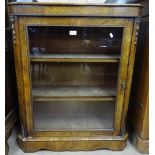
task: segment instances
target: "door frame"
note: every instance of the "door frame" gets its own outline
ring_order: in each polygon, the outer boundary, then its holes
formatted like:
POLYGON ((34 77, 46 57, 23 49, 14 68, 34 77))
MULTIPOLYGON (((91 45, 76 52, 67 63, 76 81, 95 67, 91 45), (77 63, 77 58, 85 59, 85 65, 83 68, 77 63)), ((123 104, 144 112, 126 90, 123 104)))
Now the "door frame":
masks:
POLYGON ((18 61, 16 67, 20 73, 16 77, 20 79, 19 81, 20 89, 22 94, 21 99, 22 97, 22 103, 19 103, 19 108, 23 110, 21 110, 21 118, 24 130, 26 135, 31 136, 54 136, 58 135, 59 136, 63 135, 70 136, 98 135, 119 135, 121 131, 121 123, 123 120, 122 116, 126 116, 126 112, 123 111, 123 106, 128 106, 128 102, 124 103, 124 97, 125 91, 127 92, 126 88, 121 90, 122 81, 125 81, 127 86, 127 76, 129 59, 131 46, 133 28, 134 20, 133 18, 107 18, 99 17, 101 18, 91 17, 40 17, 42 18, 36 17, 20 17, 16 25, 19 29, 17 33, 18 45, 19 50, 14 50, 17 56, 16 61, 18 61), (29 48, 28 43, 29 45, 27 30, 27 26, 37 26, 42 26, 83 26, 115 27, 124 27, 123 35, 121 51, 121 56, 119 72, 117 88, 116 106, 115 110, 114 129, 113 131, 77 131, 79 132, 69 131, 53 131, 49 132, 45 131, 33 131, 33 111, 31 90, 30 69, 29 52, 29 48))

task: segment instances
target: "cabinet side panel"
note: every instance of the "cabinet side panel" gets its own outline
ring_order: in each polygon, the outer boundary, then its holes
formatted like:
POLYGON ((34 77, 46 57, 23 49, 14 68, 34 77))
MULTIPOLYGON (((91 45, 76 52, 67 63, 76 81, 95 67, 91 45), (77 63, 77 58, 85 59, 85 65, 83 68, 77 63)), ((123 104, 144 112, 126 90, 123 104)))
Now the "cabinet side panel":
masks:
POLYGON ((31 91, 30 76, 29 65, 30 67, 28 48, 27 49, 28 44, 27 41, 28 43, 27 31, 27 27, 26 27, 24 22, 23 22, 22 18, 19 18, 19 24, 20 38, 19 38, 21 42, 21 52, 20 50, 21 56, 22 71, 23 75, 23 87, 24 103, 24 107, 26 115, 25 116, 27 126, 27 130, 28 136, 31 136, 33 128, 32 125, 33 125, 32 120, 32 107, 31 103, 32 105, 31 98, 31 91))
POLYGON ((14 53, 15 64, 16 72, 17 83, 18 93, 18 101, 20 117, 21 125, 21 129, 23 136, 26 136, 26 121, 25 117, 26 118, 24 99, 24 95, 23 90, 24 92, 23 81, 23 70, 21 56, 21 44, 20 40, 19 23, 19 19, 16 17, 11 17, 13 16, 9 17, 13 19, 10 20, 12 20, 12 24, 11 27, 12 25, 13 35, 13 39, 14 45, 13 43, 14 53))
POLYGON ((131 86, 132 81, 132 77, 134 64, 136 49, 137 41, 139 26, 140 18, 136 18, 134 24, 132 35, 132 39, 130 52, 129 59, 128 70, 127 77, 126 82, 127 80, 126 87, 125 96, 124 100, 123 109, 123 114, 122 119, 121 128, 124 128, 126 120, 126 119, 128 108, 129 99, 131 86))
POLYGON ((138 44, 136 56, 136 61, 134 69, 134 75, 133 79, 131 95, 130 100, 129 119, 128 118, 129 124, 129 125, 133 127, 136 132, 141 138, 146 140, 149 139, 149 49, 148 42, 149 44, 149 39, 148 30, 149 32, 148 25, 149 27, 148 21, 148 17, 143 17, 140 26, 140 31, 138 39, 138 44), (131 112, 133 115, 130 116, 131 112))

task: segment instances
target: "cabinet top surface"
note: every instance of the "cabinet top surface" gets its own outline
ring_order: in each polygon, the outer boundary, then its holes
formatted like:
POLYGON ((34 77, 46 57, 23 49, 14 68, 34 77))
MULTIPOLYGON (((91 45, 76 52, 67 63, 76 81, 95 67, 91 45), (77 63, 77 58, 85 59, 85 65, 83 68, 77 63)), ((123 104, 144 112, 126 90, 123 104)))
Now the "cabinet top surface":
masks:
POLYGON ((96 6, 111 7, 117 7, 115 6, 120 7, 144 7, 140 4, 127 4, 123 3, 125 4, 121 3, 122 4, 116 3, 107 3, 91 2, 62 2, 64 3, 60 2, 9 2, 8 5, 31 5, 35 6, 40 5, 38 6, 43 5, 48 5, 46 6, 54 5, 67 6, 71 5, 71 6, 73 5, 74 6, 78 5, 76 6, 96 6))
POLYGON ((140 17, 142 13, 142 5, 138 4, 115 4, 95 3, 57 3, 51 2, 53 3, 43 2, 10 2, 9 4, 8 2, 9 8, 9 13, 10 15, 23 16, 90 16, 109 17, 140 17))

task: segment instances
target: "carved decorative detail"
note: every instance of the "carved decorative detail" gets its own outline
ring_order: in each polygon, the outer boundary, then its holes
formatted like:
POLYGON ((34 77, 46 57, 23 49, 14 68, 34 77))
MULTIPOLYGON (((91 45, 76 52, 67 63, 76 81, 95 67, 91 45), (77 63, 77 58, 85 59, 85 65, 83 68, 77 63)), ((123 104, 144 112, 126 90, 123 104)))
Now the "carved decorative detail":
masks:
POLYGON ((126 86, 126 82, 127 81, 123 80, 122 79, 120 89, 123 90, 125 90, 126 86))
POLYGON ((22 123, 21 128, 21 132, 23 137, 25 137, 24 127, 22 123))
POLYGON ((137 45, 138 35, 139 30, 140 18, 137 18, 136 21, 136 26, 135 39, 135 47, 137 45))
POLYGON ((14 22, 15 20, 14 16, 10 16, 10 22, 12 30, 13 42, 15 45, 16 41, 15 28, 14 22))

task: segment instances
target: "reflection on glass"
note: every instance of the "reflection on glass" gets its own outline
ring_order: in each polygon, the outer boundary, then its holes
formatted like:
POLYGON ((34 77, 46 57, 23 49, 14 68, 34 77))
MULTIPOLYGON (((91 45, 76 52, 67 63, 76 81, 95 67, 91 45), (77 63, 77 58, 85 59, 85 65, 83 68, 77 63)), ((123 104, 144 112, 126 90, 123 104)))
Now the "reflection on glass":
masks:
POLYGON ((120 55, 122 38, 123 28, 113 27, 115 28, 107 27, 79 27, 47 26, 28 26, 29 44, 30 50, 30 54, 35 56, 51 54, 61 54, 59 53, 68 54, 97 54, 120 55))
POLYGON ((116 96, 117 94, 117 84, 119 68, 119 61, 121 50, 123 28, 101 27, 81 27, 49 26, 28 26, 29 48, 30 56, 30 69, 32 84, 33 116, 34 131, 48 131, 61 130, 65 131, 80 130, 104 130, 113 129, 114 121, 116 96), (64 62, 63 59, 67 54, 68 60, 74 58, 81 58, 74 62, 64 62), (77 62, 82 58, 92 59, 97 58, 94 62, 82 60, 82 62, 77 62), (96 62, 98 58, 108 59, 108 61, 96 62), (58 61, 53 62, 54 57, 58 59, 58 61))

